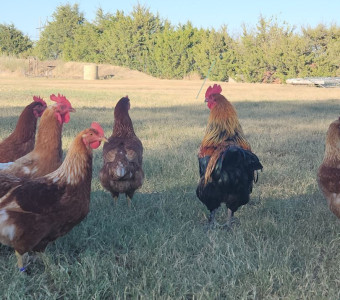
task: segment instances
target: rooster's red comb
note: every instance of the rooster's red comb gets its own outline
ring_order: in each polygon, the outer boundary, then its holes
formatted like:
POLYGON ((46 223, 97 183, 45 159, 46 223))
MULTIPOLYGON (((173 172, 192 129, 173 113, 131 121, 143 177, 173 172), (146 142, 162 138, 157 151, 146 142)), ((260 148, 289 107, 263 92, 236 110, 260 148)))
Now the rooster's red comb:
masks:
POLYGON ((205 98, 208 99, 210 95, 215 94, 220 94, 222 91, 222 89, 220 85, 214 84, 213 87, 209 86, 205 94, 205 98))
POLYGON ((96 122, 92 122, 91 127, 91 128, 96 130, 100 136, 104 136, 104 131, 100 125, 100 124, 96 122))
POLYGON ((36 96, 33 96, 33 100, 36 102, 37 102, 41 103, 44 107, 45 106, 47 105, 45 101, 39 96, 40 97, 36 96))
POLYGON ((50 98, 51 100, 61 104, 67 105, 70 108, 72 108, 72 106, 68 99, 65 96, 61 95, 58 92, 58 96, 54 95, 55 94, 50 95, 50 98))

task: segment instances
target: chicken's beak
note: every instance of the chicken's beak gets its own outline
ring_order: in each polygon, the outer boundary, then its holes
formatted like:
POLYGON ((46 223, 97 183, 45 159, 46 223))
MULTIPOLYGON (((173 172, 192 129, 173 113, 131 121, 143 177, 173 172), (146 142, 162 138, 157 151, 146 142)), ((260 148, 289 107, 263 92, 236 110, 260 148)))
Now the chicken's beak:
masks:
POLYGON ((108 142, 108 140, 104 135, 101 139, 102 142, 108 142))
POLYGON ((76 112, 76 110, 75 109, 71 107, 70 109, 69 107, 69 112, 76 112))

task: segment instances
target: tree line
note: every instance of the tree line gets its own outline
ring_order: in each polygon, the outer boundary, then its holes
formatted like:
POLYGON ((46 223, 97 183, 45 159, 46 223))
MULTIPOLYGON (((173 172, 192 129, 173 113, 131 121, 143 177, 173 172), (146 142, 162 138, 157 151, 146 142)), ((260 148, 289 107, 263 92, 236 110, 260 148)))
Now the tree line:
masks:
POLYGON ((252 82, 283 82, 290 77, 324 76, 340 76, 340 27, 335 24, 328 26, 320 24, 314 28, 307 26, 297 33, 296 28, 284 22, 279 23, 274 17, 268 19, 260 16, 255 27, 250 29, 243 25, 240 35, 234 38, 228 34, 227 27, 223 26, 219 30, 196 28, 190 22, 174 26, 168 20, 164 20, 144 6, 137 4, 128 16, 118 9, 115 13, 104 13, 102 9, 98 9, 95 20, 91 22, 86 20, 78 5, 65 4, 57 7, 52 16, 52 20, 48 22, 41 33, 38 41, 33 42, 13 25, 0 24, 0 52, 7 55, 33 55, 42 60, 53 59, 61 59, 65 61, 76 61, 113 64, 141 71, 159 78, 180 79, 192 74, 197 74, 202 78, 207 77, 212 80, 227 81, 230 77, 239 81, 252 82))

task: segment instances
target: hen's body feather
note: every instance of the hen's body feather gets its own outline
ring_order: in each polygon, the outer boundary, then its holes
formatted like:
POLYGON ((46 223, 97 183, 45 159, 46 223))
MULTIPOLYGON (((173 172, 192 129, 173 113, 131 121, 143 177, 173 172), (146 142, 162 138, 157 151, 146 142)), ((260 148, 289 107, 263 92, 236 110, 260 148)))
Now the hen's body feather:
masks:
POLYGON ((100 173, 100 178, 103 185, 107 190, 111 191, 112 194, 118 196, 119 193, 126 193, 131 198, 132 198, 134 191, 140 187, 143 180, 144 174, 141 167, 142 163, 142 154, 143 154, 141 141, 135 137, 133 138, 114 138, 109 138, 109 142, 104 145, 103 152, 104 165, 100 173))

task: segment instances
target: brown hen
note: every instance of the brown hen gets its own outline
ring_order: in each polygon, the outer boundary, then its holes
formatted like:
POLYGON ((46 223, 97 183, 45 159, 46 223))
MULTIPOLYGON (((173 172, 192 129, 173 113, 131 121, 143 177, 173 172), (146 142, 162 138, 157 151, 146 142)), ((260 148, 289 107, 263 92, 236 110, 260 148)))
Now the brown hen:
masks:
POLYGON ((38 128, 36 142, 33 150, 29 153, 15 161, 5 169, 1 171, 18 177, 35 178, 45 175, 57 169, 61 165, 63 152, 62 151, 62 132, 63 124, 69 122, 70 118, 69 113, 75 111, 72 107, 70 102, 63 96, 58 94, 58 96, 52 95, 50 96, 51 100, 56 101, 56 104, 46 109, 41 118, 38 128))
POLYGON ((330 210, 340 219, 340 118, 330 124, 326 137, 325 150, 323 161, 318 170, 317 176, 317 180, 319 187, 327 201, 330 210))
POLYGON ((116 204, 120 193, 124 193, 128 202, 128 206, 131 207, 131 200, 136 190, 142 186, 144 178, 144 173, 142 167, 143 151, 143 147, 141 142, 135 133, 131 119, 128 112, 130 108, 130 101, 127 96, 120 99, 117 104, 114 111, 114 122, 113 131, 108 141, 103 148, 103 166, 100 171, 100 180, 103 187, 110 192, 116 204))
POLYGON ((12 133, 0 143, 0 163, 12 162, 28 153, 33 150, 35 142, 37 120, 43 113, 46 108, 46 102, 39 97, 35 96, 33 97, 34 101, 32 103, 25 107, 18 119, 16 127, 12 133))
POLYGON ((62 165, 55 171, 42 177, 34 179, 20 179, 12 175, 0 174, 0 242, 14 248, 18 259, 18 266, 21 271, 25 270, 22 259, 22 255, 30 251, 44 251, 48 244, 67 233, 85 218, 89 211, 92 174, 92 149, 98 148, 102 141, 107 141, 103 134, 103 130, 98 123, 92 123, 91 127, 80 132, 73 141, 62 165))

